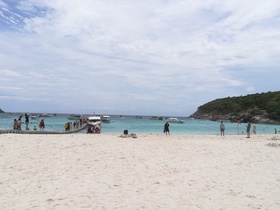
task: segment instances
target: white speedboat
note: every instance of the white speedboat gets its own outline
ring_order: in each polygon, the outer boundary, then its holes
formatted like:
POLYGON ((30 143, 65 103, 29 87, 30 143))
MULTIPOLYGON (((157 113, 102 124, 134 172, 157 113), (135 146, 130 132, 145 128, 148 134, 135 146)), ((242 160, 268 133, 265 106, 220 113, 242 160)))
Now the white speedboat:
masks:
POLYGON ((99 116, 89 116, 87 119, 87 123, 89 124, 96 123, 101 123, 101 117, 99 116))
POLYGON ((31 115, 31 117, 30 115, 31 119, 37 119, 41 116, 37 115, 31 115))
POLYGON ((101 133, 101 117, 99 116, 90 116, 89 118, 88 116, 87 122, 88 128, 87 133, 90 133, 97 134, 101 133))
POLYGON ((104 116, 101 116, 101 121, 107 123, 111 122, 110 121, 110 116, 106 115, 102 115, 104 116))
POLYGON ((169 118, 168 122, 173 123, 184 123, 184 121, 180 119, 173 117, 174 118, 169 118))

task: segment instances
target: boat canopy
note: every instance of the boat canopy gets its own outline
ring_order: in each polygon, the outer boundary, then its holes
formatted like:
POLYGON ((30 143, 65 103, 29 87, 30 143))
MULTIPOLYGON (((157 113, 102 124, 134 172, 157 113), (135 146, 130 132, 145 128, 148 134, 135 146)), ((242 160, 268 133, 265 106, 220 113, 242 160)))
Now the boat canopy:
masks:
POLYGON ((89 119, 87 120, 92 121, 101 121, 101 117, 99 116, 91 116, 87 118, 89 119))

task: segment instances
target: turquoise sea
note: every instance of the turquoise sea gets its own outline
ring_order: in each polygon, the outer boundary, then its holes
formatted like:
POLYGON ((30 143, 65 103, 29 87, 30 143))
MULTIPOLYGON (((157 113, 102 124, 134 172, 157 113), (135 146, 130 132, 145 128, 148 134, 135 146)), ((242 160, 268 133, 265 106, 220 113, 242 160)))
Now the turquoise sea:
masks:
MULTIPOLYGON (((111 115, 111 123, 102 123, 102 133, 113 133, 122 134, 124 129, 128 129, 129 133, 144 134, 163 134, 163 128, 164 124, 167 120, 165 118, 162 120, 150 120, 149 118, 150 116, 130 116, 111 115)), ((185 135, 214 135, 219 134, 219 128, 220 122, 216 122, 205 120, 199 120, 181 117, 177 118, 184 120, 184 123, 170 123, 170 134, 185 135)), ((69 114, 56 114, 49 117, 40 118, 36 119, 30 119, 29 129, 32 129, 35 124, 38 127, 39 120, 44 119, 46 127, 45 128, 46 131, 63 131, 65 123, 72 120, 68 120, 69 114)), ((13 125, 13 120, 18 118, 22 113, 0 113, 0 130, 12 129, 13 125)), ((247 123, 242 123, 240 124, 228 122, 224 122, 226 129, 224 134, 240 134, 245 133, 247 123)), ((256 125, 257 129, 257 134, 274 134, 275 128, 280 132, 280 125, 262 124, 251 124, 256 125)), ((25 120, 23 112, 22 122, 26 121, 25 120)), ((24 130, 25 125, 21 126, 24 130)), ((84 129, 83 133, 87 133, 84 129)), ((91 115, 84 115, 85 117, 91 115)))

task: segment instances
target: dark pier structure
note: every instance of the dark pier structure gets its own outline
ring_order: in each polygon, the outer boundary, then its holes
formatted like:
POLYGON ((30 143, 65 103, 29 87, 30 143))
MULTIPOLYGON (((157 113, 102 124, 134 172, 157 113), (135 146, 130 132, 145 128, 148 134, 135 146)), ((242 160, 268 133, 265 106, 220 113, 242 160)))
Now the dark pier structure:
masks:
POLYGON ((38 131, 28 130, 18 130, 12 129, 4 130, 0 130, 0 134, 6 134, 10 133, 15 134, 69 134, 78 133, 87 128, 87 124, 83 124, 82 126, 76 129, 74 129, 67 131, 40 131, 36 130, 38 131))

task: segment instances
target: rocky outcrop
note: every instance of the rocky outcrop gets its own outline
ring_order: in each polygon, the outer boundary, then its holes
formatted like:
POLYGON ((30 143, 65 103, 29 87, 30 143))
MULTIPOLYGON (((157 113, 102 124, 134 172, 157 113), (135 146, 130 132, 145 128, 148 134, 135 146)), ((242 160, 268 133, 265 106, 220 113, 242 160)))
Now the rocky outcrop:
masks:
POLYGON ((5 113, 1 108, 0 109, 0 113, 5 113))
POLYGON ((259 115, 252 115, 248 113, 250 112, 245 112, 241 114, 237 115, 227 114, 224 115, 217 112, 207 113, 203 113, 199 110, 190 116, 191 118, 208 120, 213 121, 229 121, 234 123, 239 121, 243 123, 251 122, 252 123, 259 123, 276 124, 280 123, 280 121, 269 119, 268 114, 266 113, 259 115))

